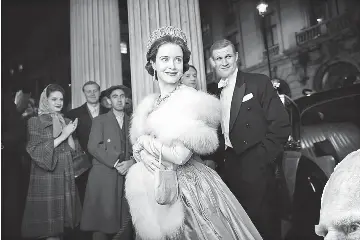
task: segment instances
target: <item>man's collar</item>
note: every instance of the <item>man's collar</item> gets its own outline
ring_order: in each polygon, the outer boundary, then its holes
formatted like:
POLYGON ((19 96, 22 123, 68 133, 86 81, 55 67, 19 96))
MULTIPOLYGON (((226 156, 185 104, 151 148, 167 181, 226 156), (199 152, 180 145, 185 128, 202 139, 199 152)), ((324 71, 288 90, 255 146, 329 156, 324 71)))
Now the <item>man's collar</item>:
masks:
POLYGON ((220 80, 218 84, 218 88, 224 88, 230 84, 236 83, 236 77, 238 72, 238 68, 236 68, 232 74, 231 74, 226 78, 220 80))
POLYGON ((112 108, 112 111, 116 118, 120 118, 124 117, 124 113, 125 115, 124 111, 115 113, 115 112, 112 108))
POLYGON ((100 103, 97 103, 97 105, 95 107, 92 105, 88 103, 86 103, 87 107, 92 110, 99 109, 100 105, 100 103))

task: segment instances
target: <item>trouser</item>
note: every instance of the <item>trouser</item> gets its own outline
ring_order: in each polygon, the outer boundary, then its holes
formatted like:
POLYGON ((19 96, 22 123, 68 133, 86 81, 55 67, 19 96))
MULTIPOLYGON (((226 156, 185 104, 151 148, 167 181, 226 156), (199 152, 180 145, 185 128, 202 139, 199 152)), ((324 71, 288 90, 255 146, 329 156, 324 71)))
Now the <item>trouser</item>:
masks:
POLYGON ((228 148, 225 152, 225 163, 220 175, 223 177, 225 182, 236 197, 247 213, 264 240, 277 240, 281 239, 281 221, 279 211, 277 210, 276 187, 274 170, 271 166, 270 160, 267 165, 267 159, 259 159, 260 157, 266 158, 266 154, 263 152, 259 152, 255 147, 248 151, 238 155, 232 148, 228 148))

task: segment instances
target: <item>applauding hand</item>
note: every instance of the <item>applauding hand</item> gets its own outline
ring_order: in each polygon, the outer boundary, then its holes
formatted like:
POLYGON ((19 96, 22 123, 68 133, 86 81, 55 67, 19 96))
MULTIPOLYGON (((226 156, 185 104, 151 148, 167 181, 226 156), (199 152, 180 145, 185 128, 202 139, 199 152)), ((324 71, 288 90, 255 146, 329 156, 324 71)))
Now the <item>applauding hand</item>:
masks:
POLYGON ((65 139, 69 137, 76 129, 78 124, 78 120, 77 118, 73 121, 72 121, 62 129, 62 134, 65 138, 65 139))

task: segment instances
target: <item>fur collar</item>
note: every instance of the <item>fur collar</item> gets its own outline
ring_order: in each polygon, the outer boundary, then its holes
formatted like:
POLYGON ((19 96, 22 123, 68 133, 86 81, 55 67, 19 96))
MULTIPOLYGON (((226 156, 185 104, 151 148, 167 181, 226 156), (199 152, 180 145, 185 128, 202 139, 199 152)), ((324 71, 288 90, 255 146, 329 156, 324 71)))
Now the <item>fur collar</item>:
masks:
POLYGON ((182 86, 176 91, 155 110, 153 111, 154 104, 159 95, 153 94, 148 96, 139 104, 132 117, 130 132, 131 143, 135 143, 138 137, 145 134, 151 135, 159 139, 162 143, 170 146, 175 141, 181 141, 187 147, 197 154, 208 154, 214 152, 218 146, 217 128, 220 122, 221 116, 221 111, 220 102, 216 97, 189 87, 182 86))

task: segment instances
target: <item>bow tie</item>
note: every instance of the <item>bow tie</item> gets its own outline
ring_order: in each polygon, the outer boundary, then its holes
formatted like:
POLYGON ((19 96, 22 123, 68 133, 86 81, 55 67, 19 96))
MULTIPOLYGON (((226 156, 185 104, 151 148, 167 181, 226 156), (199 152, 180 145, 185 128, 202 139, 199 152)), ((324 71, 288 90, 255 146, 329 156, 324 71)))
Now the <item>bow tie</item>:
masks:
POLYGON ((220 80, 218 84, 218 88, 223 88, 227 86, 229 82, 228 78, 224 80, 222 79, 220 80))

